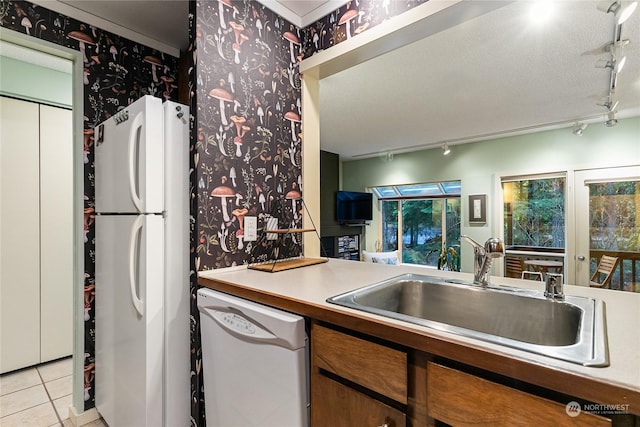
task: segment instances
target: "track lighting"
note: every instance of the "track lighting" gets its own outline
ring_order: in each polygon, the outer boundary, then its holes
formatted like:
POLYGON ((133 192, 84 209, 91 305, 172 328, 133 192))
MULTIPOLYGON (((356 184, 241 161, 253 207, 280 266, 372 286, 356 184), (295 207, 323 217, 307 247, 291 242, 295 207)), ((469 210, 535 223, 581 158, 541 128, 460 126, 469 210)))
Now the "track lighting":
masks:
POLYGON ((611 13, 615 14, 619 8, 620 6, 618 1, 604 0, 602 1, 598 1, 597 5, 597 9, 606 13, 611 13))
POLYGON ((600 58, 596 63, 596 68, 606 68, 613 69, 615 65, 616 61, 613 59, 608 59, 600 58))
POLYGON ((617 13, 618 17, 618 24, 624 23, 634 12, 638 5, 638 1, 620 1, 621 6, 619 12, 617 13))
POLYGON ((587 123, 575 122, 573 126, 572 133, 577 136, 582 136, 584 132, 584 131, 587 127, 587 123))
POLYGON ((445 156, 447 156, 451 151, 447 143, 445 143, 442 147, 444 157, 445 156))
POLYGON ((604 68, 615 69, 616 73, 620 73, 624 66, 626 61, 626 56, 622 56, 619 60, 615 59, 599 59, 596 63, 596 68, 604 68))
POLYGON ((598 2, 596 6, 598 10, 615 15, 614 22, 613 41, 606 46, 606 51, 609 53, 610 57, 606 59, 601 59, 596 63, 596 67, 609 69, 609 94, 607 100, 602 104, 598 104, 607 108, 608 112, 606 117, 605 124, 608 127, 616 126, 617 120, 615 116, 617 112, 618 101, 614 101, 614 96, 616 91, 618 76, 627 61, 623 51, 624 47, 630 42, 621 38, 622 28, 622 23, 628 19, 638 6, 638 0, 607 0, 598 2))
POLYGON ((605 126, 609 127, 613 127, 617 125, 618 121, 615 117, 615 111, 609 111, 607 115, 607 119, 605 122, 605 126))
POLYGON ((602 11, 606 13, 611 13, 615 15, 617 19, 617 24, 621 24, 625 22, 631 15, 637 7, 639 1, 633 1, 617 0, 615 1, 607 0, 597 2, 597 8, 602 11))
POLYGON ((604 107, 609 111, 616 111, 619 103, 619 99, 614 101, 611 97, 609 97, 604 102, 596 104, 604 107))

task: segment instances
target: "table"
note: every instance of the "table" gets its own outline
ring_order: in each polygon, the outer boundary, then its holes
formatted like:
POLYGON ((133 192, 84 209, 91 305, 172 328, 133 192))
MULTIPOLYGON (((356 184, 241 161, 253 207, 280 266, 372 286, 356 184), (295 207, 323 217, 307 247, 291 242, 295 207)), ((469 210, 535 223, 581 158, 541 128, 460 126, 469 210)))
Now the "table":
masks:
POLYGON ((532 267, 536 271, 540 272, 545 276, 551 269, 551 272, 562 272, 563 266, 563 262, 544 259, 531 259, 529 260, 525 260, 524 264, 532 267))

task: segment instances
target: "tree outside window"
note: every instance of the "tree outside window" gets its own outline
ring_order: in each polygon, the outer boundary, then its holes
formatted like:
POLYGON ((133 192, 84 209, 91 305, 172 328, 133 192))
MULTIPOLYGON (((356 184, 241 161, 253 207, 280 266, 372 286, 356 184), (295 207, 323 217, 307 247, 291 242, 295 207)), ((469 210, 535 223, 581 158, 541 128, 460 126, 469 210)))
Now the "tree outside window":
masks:
POLYGON ((382 229, 382 251, 401 250, 402 263, 407 263, 434 266, 443 265, 443 256, 454 269, 459 269, 460 243, 461 207, 459 194, 460 188, 459 182, 443 182, 445 183, 415 184, 408 186, 378 187, 372 189, 381 201, 382 229), (436 197, 415 197, 421 192, 425 194, 436 195, 436 197), (402 197, 403 192, 411 191, 412 197, 402 197), (397 246, 400 237, 401 247, 397 246))
POLYGON ((513 247, 548 248, 565 248, 565 177, 553 177, 540 179, 526 179, 503 182, 504 202, 504 236, 506 244, 513 247))

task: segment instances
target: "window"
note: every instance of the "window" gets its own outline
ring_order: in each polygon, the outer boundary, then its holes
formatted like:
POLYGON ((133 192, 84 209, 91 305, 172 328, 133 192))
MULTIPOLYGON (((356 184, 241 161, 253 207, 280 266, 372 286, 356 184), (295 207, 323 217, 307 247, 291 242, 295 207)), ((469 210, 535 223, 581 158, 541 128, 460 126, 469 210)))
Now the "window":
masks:
POLYGON ((609 288, 635 291, 640 284, 640 181, 633 180, 629 181, 623 181, 588 183, 589 191, 589 230, 590 252, 590 277, 595 272, 598 263, 602 256, 606 255, 618 258, 618 262, 611 281, 609 288))
POLYGON ((504 202, 504 239, 507 247, 522 248, 565 248, 565 176, 543 176, 541 177, 525 177, 518 179, 503 179, 502 183, 504 202))
POLYGON ((386 200, 381 202, 382 230, 382 251, 392 251, 398 249, 398 201, 388 201, 386 200))
POLYGON ((437 266, 439 253, 443 247, 453 247, 459 255, 460 225, 460 192, 461 186, 459 181, 444 182, 396 186, 374 187, 373 191, 380 201, 382 238, 382 251, 388 251, 400 249, 402 262, 407 263, 437 266), (401 249, 397 246, 401 241, 401 249))

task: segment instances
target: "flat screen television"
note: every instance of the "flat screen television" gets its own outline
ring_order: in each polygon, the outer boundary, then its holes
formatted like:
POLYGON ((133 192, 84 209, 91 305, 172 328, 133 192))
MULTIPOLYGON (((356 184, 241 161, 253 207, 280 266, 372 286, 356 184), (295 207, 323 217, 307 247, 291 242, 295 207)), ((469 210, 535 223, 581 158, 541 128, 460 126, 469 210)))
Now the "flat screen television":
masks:
POLYGON ((338 191, 336 194, 336 221, 343 224, 363 224, 368 221, 372 221, 373 198, 371 193, 362 192, 338 191))

